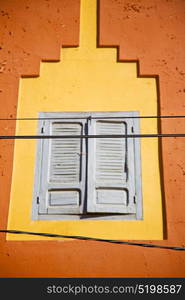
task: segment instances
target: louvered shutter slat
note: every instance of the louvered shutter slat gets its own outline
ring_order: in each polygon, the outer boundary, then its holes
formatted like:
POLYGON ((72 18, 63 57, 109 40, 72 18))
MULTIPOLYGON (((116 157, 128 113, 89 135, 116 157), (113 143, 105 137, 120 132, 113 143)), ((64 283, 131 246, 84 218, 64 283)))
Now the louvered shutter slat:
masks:
MULTIPOLYGON (((114 138, 110 139, 105 139, 101 138, 96 140, 96 174, 97 186, 102 186, 102 181, 107 185, 112 181, 120 183, 126 179, 126 175, 124 170, 125 156, 125 140, 118 138, 115 143, 114 138), (115 163, 114 158, 116 154, 118 158, 118 164, 115 163), (109 157, 109 163, 107 163, 107 158, 106 160, 107 154, 109 157), (98 156, 104 152, 104 156, 98 156)), ((111 132, 114 134, 125 134, 125 124, 121 123, 117 124, 112 122, 98 121, 96 124, 96 134, 98 135, 107 134, 111 132)))

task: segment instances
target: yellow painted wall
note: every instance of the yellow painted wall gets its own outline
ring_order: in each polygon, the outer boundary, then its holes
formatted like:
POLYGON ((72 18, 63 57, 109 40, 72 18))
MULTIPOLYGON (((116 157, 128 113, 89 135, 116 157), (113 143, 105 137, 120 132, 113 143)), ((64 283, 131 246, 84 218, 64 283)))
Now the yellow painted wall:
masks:
MULTIPOLYGON (((81 0, 81 19, 80 48, 66 48, 61 50, 61 61, 56 63, 41 63, 40 78, 22 78, 20 82, 17 118, 30 117, 38 117, 38 112, 67 112, 100 111, 104 112, 117 111, 139 111, 141 115, 157 115, 157 91, 155 78, 137 78, 136 63, 125 63, 117 62, 117 54, 115 48, 104 49, 96 48, 96 0, 81 0)), ((32 200, 34 181, 34 171, 36 160, 36 140, 19 140, 15 141, 14 163, 8 224, 8 229, 13 229, 73 235, 82 235, 102 238, 121 239, 163 239, 162 205, 159 168, 158 145, 157 139, 141 139, 142 183, 144 220, 120 221, 115 220, 109 221, 102 220, 76 221, 31 221, 32 200)), ((37 135, 37 121, 17 121, 16 135, 37 135)), ((153 119, 141 119, 141 133, 157 133, 157 121, 153 119)), ((33 240, 48 239, 42 237, 7 235, 7 240, 33 240)))

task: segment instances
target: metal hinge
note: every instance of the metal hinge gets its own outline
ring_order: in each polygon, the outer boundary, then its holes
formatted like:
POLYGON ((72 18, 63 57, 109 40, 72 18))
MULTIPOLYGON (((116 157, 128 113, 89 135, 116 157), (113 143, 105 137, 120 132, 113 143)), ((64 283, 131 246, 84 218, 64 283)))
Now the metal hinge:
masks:
POLYGON ((37 204, 41 203, 40 202, 40 199, 38 195, 37 197, 37 204))

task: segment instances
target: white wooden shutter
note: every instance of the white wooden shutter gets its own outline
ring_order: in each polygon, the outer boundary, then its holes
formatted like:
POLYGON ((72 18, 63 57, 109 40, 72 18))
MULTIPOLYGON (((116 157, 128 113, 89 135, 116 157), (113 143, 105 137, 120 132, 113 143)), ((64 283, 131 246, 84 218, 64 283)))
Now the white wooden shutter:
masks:
MULTIPOLYGON (((58 139, 43 139, 43 150, 41 176, 41 186, 39 196, 39 213, 44 214, 77 214, 82 213, 83 201, 84 201, 85 181, 85 154, 85 145, 83 139, 77 138, 62 138, 58 139)), ((46 121, 43 131, 43 134, 48 135, 80 135, 84 133, 85 127, 85 120, 63 120, 61 121, 46 121)))
MULTIPOLYGON (((127 214, 136 212, 135 197, 134 150, 134 143, 133 139, 127 138, 90 138, 88 142, 88 201, 87 206, 88 212, 105 213, 123 213, 127 214)), ((89 122, 89 134, 102 135, 124 135, 132 133, 133 123, 132 119, 116 119, 110 119, 112 118, 103 120, 93 119, 89 122)))

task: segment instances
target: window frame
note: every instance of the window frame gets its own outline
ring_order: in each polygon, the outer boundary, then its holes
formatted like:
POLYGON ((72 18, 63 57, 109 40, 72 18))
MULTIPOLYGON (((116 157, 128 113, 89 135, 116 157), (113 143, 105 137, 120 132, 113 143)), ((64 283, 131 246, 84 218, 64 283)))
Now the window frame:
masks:
MULTIPOLYGON (((109 213, 91 213, 83 214, 83 212, 74 215, 70 214, 47 214, 46 209, 40 214, 39 207, 40 203, 38 197, 38 191, 40 190, 41 182, 42 172, 48 173, 48 166, 43 167, 43 163, 44 153, 49 147, 50 139, 39 139, 37 142, 37 149, 35 163, 34 187, 32 209, 32 219, 35 220, 92 220, 141 220, 143 217, 142 194, 141 164, 140 145, 140 138, 133 138, 134 163, 135 173, 134 179, 135 183, 135 189, 137 197, 136 208, 136 214, 127 214, 121 213, 117 215, 113 213, 107 212, 109 213)), ((80 122, 84 120, 83 124, 92 119, 103 120, 107 119, 109 120, 118 118, 118 120, 126 117, 132 121, 134 132, 128 132, 128 134, 140 134, 140 124, 138 116, 139 116, 139 111, 124 112, 126 111, 122 112, 39 112, 38 135, 44 135, 43 129, 48 119, 52 119, 49 123, 54 121, 59 122, 60 120, 80 122)), ((87 177, 89 177, 89 170, 88 163, 89 157, 86 157, 86 162, 84 167, 83 165, 83 180, 89 180, 89 178, 85 179, 84 177, 87 173, 87 177), (84 168, 87 168, 85 173, 84 168)), ((81 182, 84 187, 84 194, 86 193, 85 182, 81 182)), ((85 148, 85 139, 81 139, 83 140, 83 152, 85 148)), ((85 124, 83 134, 86 133, 87 135, 87 130, 85 124)), ((87 198, 84 197, 84 198, 87 203, 87 198)), ((88 134, 93 134, 91 131, 88 134)), ((88 181, 87 184, 88 187, 88 181)))

